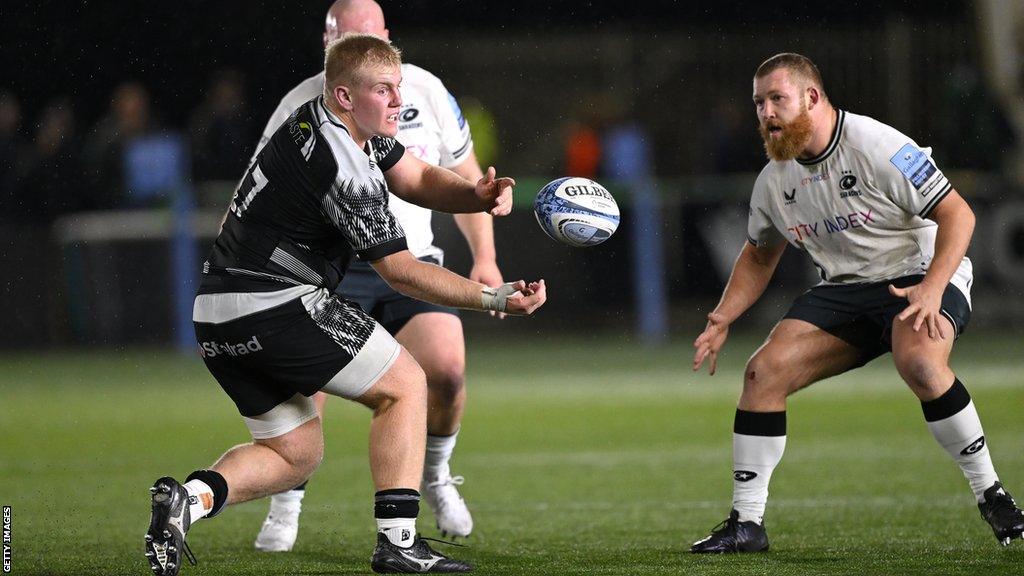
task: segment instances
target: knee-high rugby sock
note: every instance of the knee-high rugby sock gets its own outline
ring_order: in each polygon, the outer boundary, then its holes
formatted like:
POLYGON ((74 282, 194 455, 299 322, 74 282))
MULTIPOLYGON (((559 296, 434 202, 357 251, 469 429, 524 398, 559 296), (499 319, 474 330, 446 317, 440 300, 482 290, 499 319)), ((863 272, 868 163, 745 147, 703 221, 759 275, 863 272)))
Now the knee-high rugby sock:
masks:
POLYGON ((768 495, 768 486, 772 473, 780 461, 784 452, 786 440, 786 412, 749 412, 737 408, 735 419, 733 441, 733 508, 738 512, 740 521, 762 522, 768 495))
POLYGON ((427 435, 424 469, 424 479, 429 482, 437 480, 450 475, 449 464, 450 459, 457 441, 458 431, 448 436, 427 435))
POLYGON ((305 489, 307 482, 304 482, 290 490, 272 495, 271 497, 270 514, 275 516, 287 514, 297 514, 301 513, 301 509, 302 501, 305 495, 305 489))
POLYGON ((933 400, 922 402, 922 407, 927 424, 933 436, 958 464, 967 480, 978 501, 983 501, 983 492, 998 480, 991 458, 982 426, 975 407, 967 390, 959 380, 955 379, 950 389, 941 396, 933 400))

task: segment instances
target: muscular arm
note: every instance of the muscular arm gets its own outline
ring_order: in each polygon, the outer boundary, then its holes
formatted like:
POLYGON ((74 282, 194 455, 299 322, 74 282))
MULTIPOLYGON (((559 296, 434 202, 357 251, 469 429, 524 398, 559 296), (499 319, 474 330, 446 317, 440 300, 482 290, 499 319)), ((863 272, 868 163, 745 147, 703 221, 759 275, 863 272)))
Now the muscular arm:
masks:
POLYGON ((423 162, 407 151, 400 160, 384 174, 391 192, 411 203, 433 210, 451 213, 465 213, 491 211, 504 201, 498 197, 501 187, 509 187, 507 202, 510 209, 511 199, 511 179, 504 178, 484 184, 471 182, 453 171, 423 162))
POLYGON ((475 310, 493 310, 516 314, 530 314, 544 303, 546 296, 544 281, 528 283, 521 281, 504 285, 495 290, 480 283, 467 279, 439 266, 417 260, 406 249, 372 262, 374 268, 396 291, 414 298, 446 306, 475 310))
POLYGON ((440 266, 418 260, 405 250, 370 263, 380 276, 386 280, 393 289, 407 296, 445 306, 465 309, 482 310, 481 292, 486 286, 462 277, 440 266))
POLYGON ((936 236, 934 257, 922 283, 943 292, 946 286, 959 266, 969 246, 975 225, 975 215, 964 199, 953 189, 932 211, 928 218, 938 223, 936 236))
POLYGON ((774 272, 786 246, 785 241, 770 247, 755 247, 750 242, 746 242, 737 259, 720 301, 712 314, 720 315, 726 324, 730 324, 756 302, 763 293, 774 272))
POLYGON ((704 330, 694 342, 695 351, 693 370, 698 370, 705 360, 710 358, 709 373, 714 375, 717 365, 717 355, 726 340, 730 324, 758 300, 766 288, 786 246, 785 241, 773 246, 756 247, 746 242, 738 257, 721 299, 715 310, 708 315, 708 322, 704 330))
POLYGON ((975 215, 964 200, 954 189, 932 210, 928 217, 937 223, 938 227, 936 234, 934 255, 924 279, 918 285, 900 288, 890 285, 889 290, 895 296, 906 298, 909 304, 896 318, 901 322, 913 318, 913 331, 917 331, 925 325, 931 338, 945 338, 946 334, 940 317, 942 298, 945 288, 960 264, 970 243, 975 224, 975 215))

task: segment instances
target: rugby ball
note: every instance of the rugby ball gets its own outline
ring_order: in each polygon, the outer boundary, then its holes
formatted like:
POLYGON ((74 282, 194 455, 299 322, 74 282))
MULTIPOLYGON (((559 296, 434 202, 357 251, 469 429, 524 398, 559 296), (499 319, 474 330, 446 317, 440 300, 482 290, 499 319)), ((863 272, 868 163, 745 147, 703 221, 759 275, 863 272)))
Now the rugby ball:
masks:
POLYGON ((535 216, 543 231, 552 239, 574 247, 585 247, 597 245, 607 240, 617 229, 620 219, 620 211, 614 198, 602 185, 590 179, 575 177, 563 177, 549 183, 540 190, 534 203, 535 216))

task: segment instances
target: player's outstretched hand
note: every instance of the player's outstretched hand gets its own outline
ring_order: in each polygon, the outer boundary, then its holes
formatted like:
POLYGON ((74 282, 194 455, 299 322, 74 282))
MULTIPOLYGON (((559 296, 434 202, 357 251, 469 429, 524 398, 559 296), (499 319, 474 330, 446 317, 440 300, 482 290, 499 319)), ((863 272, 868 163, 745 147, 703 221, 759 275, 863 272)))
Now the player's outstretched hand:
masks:
POLYGON ((493 166, 488 168, 483 177, 476 183, 475 190, 476 195, 489 204, 487 211, 494 216, 504 216, 511 213, 513 189, 515 183, 514 179, 506 177, 496 178, 496 172, 493 166))
POLYGON ((527 283, 521 279, 511 285, 518 291, 507 298, 505 312, 509 314, 520 315, 528 315, 533 313, 537 309, 545 303, 546 299, 546 290, 545 281, 542 279, 536 282, 527 283))
POLYGON ((693 371, 698 371, 706 359, 709 359, 709 374, 713 376, 717 368, 717 354, 727 339, 729 324, 723 315, 712 312, 708 316, 708 322, 704 330, 694 342, 695 352, 693 363, 693 371))
MULTIPOLYGON (((498 266, 494 260, 484 260, 482 261, 475 261, 468 277, 471 280, 484 284, 493 288, 498 288, 504 283, 503 276, 498 266)), ((492 317, 496 316, 501 319, 505 319, 506 313, 498 312, 492 310, 490 313, 492 317)))
POLYGON ((888 289, 892 295, 907 299, 910 304, 895 318, 901 322, 913 317, 914 321, 912 327, 915 332, 919 331, 922 325, 926 325, 929 337, 935 339, 945 339, 946 335, 940 317, 942 291, 931 289, 923 283, 903 288, 898 288, 890 284, 888 289))

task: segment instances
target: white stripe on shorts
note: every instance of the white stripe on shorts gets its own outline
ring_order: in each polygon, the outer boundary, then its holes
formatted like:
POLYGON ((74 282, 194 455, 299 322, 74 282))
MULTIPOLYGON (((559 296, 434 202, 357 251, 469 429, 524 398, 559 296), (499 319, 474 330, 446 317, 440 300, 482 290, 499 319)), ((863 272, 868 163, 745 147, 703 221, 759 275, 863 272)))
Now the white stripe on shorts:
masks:
POLYGON ((250 417, 242 416, 249 430, 253 439, 267 439, 284 435, 316 417, 317 413, 314 401, 310 398, 296 392, 294 396, 265 413, 257 416, 250 417))
POLYGON ((270 292, 236 293, 202 294, 196 296, 194 304, 193 317, 194 322, 218 324, 227 322, 262 311, 270 309, 318 290, 318 287, 310 285, 301 285, 282 290, 270 292))
POLYGON ((381 325, 377 324, 367 341, 354 358, 321 389, 322 392, 350 399, 355 399, 362 395, 386 373, 398 358, 401 348, 397 341, 381 325))

